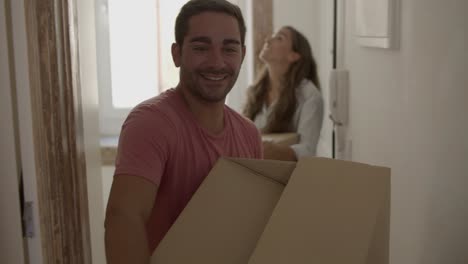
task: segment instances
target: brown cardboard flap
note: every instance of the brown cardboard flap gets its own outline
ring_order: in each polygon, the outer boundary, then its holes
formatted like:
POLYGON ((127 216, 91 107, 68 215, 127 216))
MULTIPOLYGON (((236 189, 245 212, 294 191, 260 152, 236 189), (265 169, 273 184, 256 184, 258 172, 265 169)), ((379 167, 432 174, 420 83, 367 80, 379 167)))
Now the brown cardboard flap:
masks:
POLYGON ((389 221, 390 199, 390 169, 351 162, 321 158, 311 158, 301 159, 298 163, 262 160, 228 159, 223 158, 219 160, 153 254, 152 264, 178 264, 182 263, 225 264, 317 263, 324 264, 388 264, 389 221))
POLYGON ((367 258, 366 264, 372 264, 376 263, 381 264, 389 264, 389 245, 390 223, 390 198, 391 190, 390 173, 390 169, 380 171, 381 175, 386 178, 386 184, 385 193, 383 193, 385 198, 380 208, 373 231, 373 236, 370 245, 367 258))
POLYGON ((349 162, 318 158, 307 158, 299 161, 259 241, 255 250, 250 259, 249 264, 294 263, 309 263, 336 264, 340 263, 361 264, 371 260, 375 263, 388 263, 388 256, 379 255, 387 252, 388 244, 388 214, 379 216, 386 208, 389 202, 389 169, 349 162))
POLYGON ((295 163, 289 162, 280 163, 272 161, 253 160, 220 159, 200 187, 153 254, 151 263, 158 264, 175 263, 202 263, 206 264, 215 263, 246 263, 284 188, 284 184, 295 167, 295 163))
POLYGON ((290 177, 296 166, 296 162, 283 161, 263 160, 250 159, 230 158, 225 158, 228 160, 239 165, 244 167, 265 177, 271 178, 271 180, 277 181, 284 185, 286 185, 290 177))

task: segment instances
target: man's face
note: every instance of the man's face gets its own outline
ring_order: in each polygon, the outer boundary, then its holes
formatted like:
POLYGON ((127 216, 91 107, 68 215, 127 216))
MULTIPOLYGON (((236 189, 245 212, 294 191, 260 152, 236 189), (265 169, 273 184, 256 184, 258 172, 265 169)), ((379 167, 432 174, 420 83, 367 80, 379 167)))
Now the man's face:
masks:
POLYGON ((173 44, 172 51, 173 59, 177 67, 180 67, 180 85, 182 89, 187 89, 193 96, 206 102, 217 102, 224 101, 226 96, 232 88, 238 76, 245 53, 245 48, 241 43, 240 32, 237 20, 233 17, 223 13, 209 12, 205 12, 198 15, 191 17, 189 21, 189 28, 184 40, 182 47, 177 44, 173 44))

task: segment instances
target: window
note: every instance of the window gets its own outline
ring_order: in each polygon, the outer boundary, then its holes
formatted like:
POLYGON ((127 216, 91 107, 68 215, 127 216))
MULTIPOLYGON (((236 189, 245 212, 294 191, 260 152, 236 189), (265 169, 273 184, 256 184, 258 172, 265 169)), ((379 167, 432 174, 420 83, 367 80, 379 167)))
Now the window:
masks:
MULTIPOLYGON (((95 4, 96 10, 96 30, 98 78, 100 113, 100 128, 102 136, 116 136, 120 131, 121 125, 131 109, 137 104, 162 92, 177 85, 179 72, 173 63, 171 53, 171 46, 174 41, 174 25, 175 19, 181 7, 188 0, 96 0, 95 4)), ((238 0, 230 1, 239 4, 238 0)))
POLYGON ((178 70, 173 64, 170 49, 174 39, 174 21, 179 10, 186 0, 134 0, 130 1, 116 0, 101 0, 96 2, 97 23, 98 76, 100 104, 101 133, 105 135, 117 135, 124 120, 129 111, 138 103, 176 85, 178 81, 178 70))

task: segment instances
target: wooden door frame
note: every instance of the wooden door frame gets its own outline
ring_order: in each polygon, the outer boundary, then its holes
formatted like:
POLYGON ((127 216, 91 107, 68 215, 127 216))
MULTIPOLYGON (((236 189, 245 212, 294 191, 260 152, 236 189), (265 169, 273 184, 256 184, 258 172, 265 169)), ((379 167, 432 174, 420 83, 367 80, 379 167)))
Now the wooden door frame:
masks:
POLYGON ((25 0, 26 25, 33 126, 33 132, 37 169, 36 174, 43 263, 91 263, 90 222, 88 208, 85 151, 83 140, 84 136, 78 62, 78 44, 76 30, 76 9, 74 0, 25 0))
POLYGON ((253 59, 254 71, 254 79, 258 77, 259 72, 263 66, 263 64, 259 58, 259 55, 264 45, 265 39, 273 34, 273 0, 252 0, 252 29, 254 57, 253 59))
MULTIPOLYGON (((27 40, 33 129, 34 153, 35 158, 40 230, 43 263, 74 263, 87 264, 92 263, 90 226, 84 138, 84 130, 79 67, 79 53, 77 27, 77 0, 24 0, 27 40)), ((254 48, 257 56, 263 45, 265 37, 272 34, 273 0, 256 0, 253 11, 254 48)))

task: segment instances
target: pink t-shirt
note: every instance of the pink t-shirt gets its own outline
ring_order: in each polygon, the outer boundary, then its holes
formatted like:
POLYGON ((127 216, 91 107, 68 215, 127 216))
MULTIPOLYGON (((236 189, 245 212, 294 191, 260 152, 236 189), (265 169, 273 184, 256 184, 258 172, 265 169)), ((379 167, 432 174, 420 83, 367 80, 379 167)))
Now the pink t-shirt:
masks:
POLYGON ((261 136, 253 123, 226 106, 224 108, 224 129, 222 133, 216 135, 212 134, 199 125, 190 111, 179 91, 175 89, 171 89, 155 97, 144 102, 133 109, 122 126, 117 154, 115 176, 122 174, 142 177, 158 186, 158 190, 151 215, 147 225, 147 231, 150 253, 154 250, 218 159, 222 156, 229 157, 262 158, 261 136))

